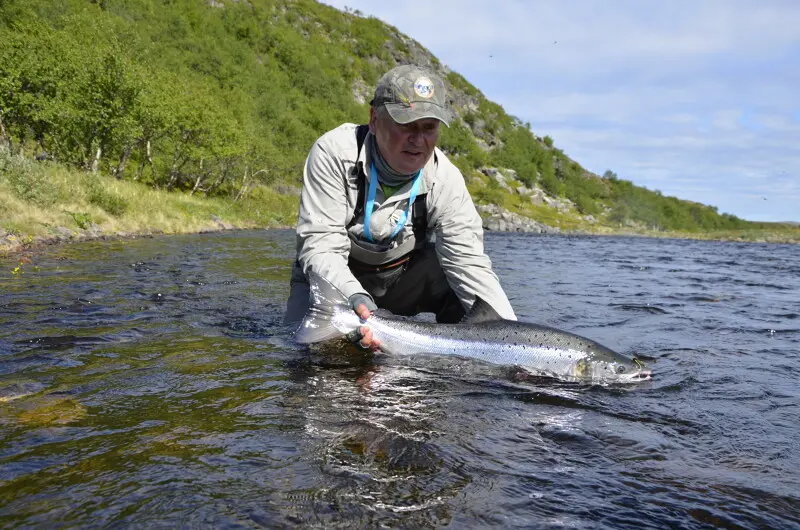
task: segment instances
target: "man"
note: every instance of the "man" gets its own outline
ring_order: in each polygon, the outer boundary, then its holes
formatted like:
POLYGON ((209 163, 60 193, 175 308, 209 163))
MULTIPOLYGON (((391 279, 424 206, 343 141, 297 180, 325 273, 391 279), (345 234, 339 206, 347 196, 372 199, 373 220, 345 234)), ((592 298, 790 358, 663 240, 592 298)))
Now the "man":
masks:
MULTIPOLYGON (((441 122, 448 126, 445 88, 441 79, 431 71, 410 64, 394 68, 379 80, 371 105, 369 127, 345 124, 323 135, 312 147, 305 164, 303 186, 297 228, 297 259, 292 270, 291 291, 284 323, 298 325, 309 306, 309 286, 305 277, 310 269, 324 277, 347 296, 355 312, 365 320, 379 306, 395 314, 409 316, 424 312, 435 313, 437 322, 458 322, 479 295, 504 318, 517 319, 483 248, 482 224, 460 172, 436 146, 441 122)), ((367 326, 360 328, 360 346, 379 348, 367 326)))

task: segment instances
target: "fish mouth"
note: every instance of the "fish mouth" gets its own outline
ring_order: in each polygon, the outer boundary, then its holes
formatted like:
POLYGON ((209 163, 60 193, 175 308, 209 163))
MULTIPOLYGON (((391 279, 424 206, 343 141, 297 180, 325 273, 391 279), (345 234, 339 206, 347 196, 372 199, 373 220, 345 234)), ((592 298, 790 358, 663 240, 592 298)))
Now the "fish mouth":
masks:
POLYGON ((638 357, 634 357, 632 360, 638 369, 639 370, 629 375, 628 380, 634 382, 648 380, 652 378, 652 370, 646 367, 646 366, 638 357))
POLYGON ((622 380, 630 382, 635 382, 649 380, 652 378, 652 370, 648 369, 641 369, 635 373, 627 374, 621 378, 622 380))

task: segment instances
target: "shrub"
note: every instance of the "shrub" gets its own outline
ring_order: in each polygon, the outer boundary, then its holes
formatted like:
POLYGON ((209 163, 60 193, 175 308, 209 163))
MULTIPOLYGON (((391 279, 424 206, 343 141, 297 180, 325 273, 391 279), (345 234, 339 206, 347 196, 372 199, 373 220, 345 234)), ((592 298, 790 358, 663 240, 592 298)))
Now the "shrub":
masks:
POLYGON ((0 180, 6 181, 12 193, 20 199, 34 204, 41 207, 51 206, 57 202, 59 197, 58 189, 52 186, 44 171, 34 162, 21 155, 13 155, 3 146, 0 150, 0 180))
POLYGON ((508 196, 507 192, 500 187, 496 182, 491 181, 489 185, 476 190, 471 194, 476 203, 489 204, 494 204, 504 208, 508 196))
POLYGON ((65 211, 63 212, 70 216, 79 228, 83 230, 87 229, 91 226, 93 222, 89 213, 65 211))
POLYGON ((98 186, 90 188, 89 199, 90 203, 99 207, 109 214, 116 217, 120 217, 127 211, 129 204, 127 200, 115 193, 105 190, 98 186))

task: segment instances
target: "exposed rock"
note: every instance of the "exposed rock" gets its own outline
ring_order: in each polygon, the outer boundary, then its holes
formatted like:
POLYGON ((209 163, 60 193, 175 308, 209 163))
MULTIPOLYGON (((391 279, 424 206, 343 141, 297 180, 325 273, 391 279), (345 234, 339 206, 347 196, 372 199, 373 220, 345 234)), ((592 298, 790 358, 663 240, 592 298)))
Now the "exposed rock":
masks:
POLYGON ((530 200, 534 205, 543 205, 544 203, 543 195, 536 194, 532 194, 528 196, 530 200))
POLYGON ((496 205, 491 204, 489 205, 478 205, 477 208, 480 213, 485 214, 483 225, 483 229, 491 231, 525 232, 534 233, 560 233, 560 228, 546 225, 514 213, 508 211, 496 205))
POLYGON ((478 170, 483 174, 495 180, 500 187, 511 193, 515 192, 519 195, 529 197, 532 203, 537 205, 541 205, 545 204, 563 213, 573 210, 575 206, 573 202, 566 198, 555 198, 547 195, 545 191, 537 186, 530 188, 520 183, 519 185, 518 175, 515 170, 506 168, 499 169, 494 167, 482 167, 478 170))
POLYGON ((551 207, 552 207, 563 213, 570 211, 574 208, 574 203, 566 198, 562 198, 556 199, 546 195, 543 198, 544 203, 551 207))
POLYGON ((220 218, 213 214, 209 217, 216 225, 218 229, 222 230, 226 230, 233 229, 233 225, 226 223, 220 218))
POLYGON ((480 137, 476 137, 475 139, 477 144, 479 148, 486 152, 488 152, 491 148, 491 146, 485 141, 481 138, 480 137))
POLYGON ((92 224, 86 229, 86 236, 92 238, 96 238, 100 237, 103 233, 103 229, 98 225, 94 223, 90 223, 92 224))
POLYGON ((509 193, 513 191, 510 185, 508 184, 506 176, 502 173, 496 168, 486 167, 479 169, 483 174, 495 180, 499 186, 506 190, 509 193))
POLYGON ((518 181, 518 175, 516 171, 512 169, 508 168, 499 168, 484 166, 478 170, 485 175, 490 177, 494 177, 499 174, 506 180, 513 181, 518 181))
POLYGON ((362 105, 365 104, 372 99, 372 91, 365 81, 360 78, 356 78, 353 82, 351 87, 353 96, 356 102, 362 105))
POLYGON ((550 198, 545 191, 537 186, 529 188, 524 185, 519 185, 515 190, 518 195, 528 197, 531 202, 536 205, 539 205, 555 203, 555 199, 550 198))
POLYGON ((75 232, 72 230, 62 226, 58 226, 52 229, 57 240, 61 241, 65 240, 69 240, 75 236, 75 232))
POLYGON ((286 195, 300 197, 302 192, 302 190, 298 187, 282 183, 278 183, 272 187, 276 192, 282 195, 286 195))

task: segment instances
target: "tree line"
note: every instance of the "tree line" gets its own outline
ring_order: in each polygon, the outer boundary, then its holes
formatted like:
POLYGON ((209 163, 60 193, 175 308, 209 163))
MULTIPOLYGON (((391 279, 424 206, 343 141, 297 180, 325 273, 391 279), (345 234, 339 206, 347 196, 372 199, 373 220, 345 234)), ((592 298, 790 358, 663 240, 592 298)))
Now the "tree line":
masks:
MULTIPOLYGON (((365 114, 346 89, 355 72, 348 50, 329 48, 322 35, 302 35, 302 27, 313 20, 300 9, 274 18, 274 9, 288 7, 288 2, 259 2, 258 8, 234 4, 219 10, 191 1, 158 2, 154 0, 93 2, 69 0, 59 5, 43 0, 9 0, 0 6, 0 139, 14 152, 29 151, 32 155, 166 189, 241 197, 255 186, 298 177, 307 148, 322 130, 365 114)), ((318 9, 311 2, 304 7, 318 9)))

